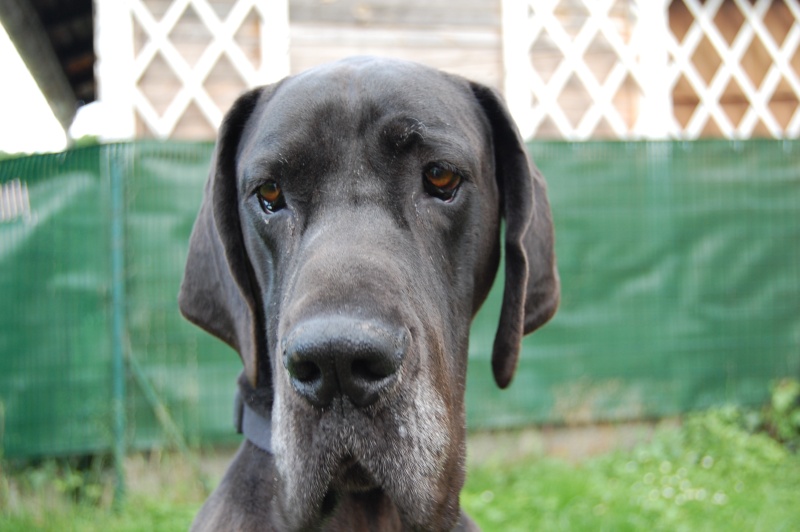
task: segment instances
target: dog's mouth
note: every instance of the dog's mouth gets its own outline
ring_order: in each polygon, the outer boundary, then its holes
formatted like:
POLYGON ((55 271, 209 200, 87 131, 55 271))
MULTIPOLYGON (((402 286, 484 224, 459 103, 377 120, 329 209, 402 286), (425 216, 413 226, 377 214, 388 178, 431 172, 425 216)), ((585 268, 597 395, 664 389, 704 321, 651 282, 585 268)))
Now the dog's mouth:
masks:
POLYGON ((368 491, 378 487, 378 484, 368 470, 352 455, 347 455, 342 461, 339 467, 333 476, 330 487, 330 491, 341 493, 359 493, 368 491))
POLYGON ((378 488, 378 484, 373 477, 359 461, 351 456, 347 456, 342 461, 339 467, 335 472, 328 488, 322 500, 320 510, 322 516, 328 516, 332 514, 336 508, 342 496, 346 494, 351 495, 356 495, 370 492, 378 488))

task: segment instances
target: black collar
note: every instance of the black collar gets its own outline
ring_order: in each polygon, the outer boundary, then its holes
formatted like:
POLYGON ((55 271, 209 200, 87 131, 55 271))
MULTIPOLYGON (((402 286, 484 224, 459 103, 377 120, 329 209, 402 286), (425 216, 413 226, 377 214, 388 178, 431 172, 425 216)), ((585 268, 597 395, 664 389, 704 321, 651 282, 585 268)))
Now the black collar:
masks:
POLYGON ((271 426, 271 417, 272 395, 271 390, 254 390, 245 379, 239 378, 239 389, 236 394, 234 410, 234 421, 237 432, 244 435, 253 445, 266 452, 272 453, 271 442, 272 431, 271 426))

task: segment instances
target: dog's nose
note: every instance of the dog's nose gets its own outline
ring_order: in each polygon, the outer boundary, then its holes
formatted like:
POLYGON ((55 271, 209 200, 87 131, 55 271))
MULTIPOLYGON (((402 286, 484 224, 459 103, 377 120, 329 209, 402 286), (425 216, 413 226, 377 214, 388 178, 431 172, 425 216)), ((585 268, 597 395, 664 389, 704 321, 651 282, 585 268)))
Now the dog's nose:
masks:
POLYGON ((283 343, 283 362, 295 390, 312 404, 318 407, 327 407, 337 395, 346 396, 355 406, 364 407, 374 403, 382 393, 395 382, 409 343, 407 330, 391 327, 375 321, 336 317, 332 318, 317 318, 299 324, 292 330, 283 343))

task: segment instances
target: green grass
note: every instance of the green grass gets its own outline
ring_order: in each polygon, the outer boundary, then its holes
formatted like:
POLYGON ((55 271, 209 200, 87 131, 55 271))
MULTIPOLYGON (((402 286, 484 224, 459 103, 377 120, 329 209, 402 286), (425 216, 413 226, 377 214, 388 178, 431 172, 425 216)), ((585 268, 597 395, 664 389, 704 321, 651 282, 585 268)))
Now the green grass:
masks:
MULTIPOLYGON (((560 461, 537 452, 514 458, 471 460, 468 480, 462 495, 462 505, 486 531, 575 530, 670 530, 735 530, 800 531, 800 456, 763 433, 752 434, 745 429, 747 417, 736 409, 721 409, 687 417, 682 426, 659 429, 650 441, 626 451, 619 451, 574 462, 560 461)), ((46 530, 59 531, 162 531, 185 530, 207 493, 191 462, 177 455, 166 454, 140 458, 129 470, 130 486, 126 501, 116 510, 111 503, 112 486, 107 472, 79 473, 63 464, 49 462, 36 468, 0 474, 0 531, 46 530)), ((207 457, 201 456, 199 461, 207 464, 207 457)))
POLYGON ((202 477, 192 465, 194 461, 178 455, 155 453, 148 458, 138 455, 128 460, 129 484, 127 496, 121 505, 113 505, 114 482, 110 470, 94 468, 78 471, 71 462, 48 461, 43 464, 4 474, 0 470, 0 531, 78 531, 82 532, 119 531, 167 531, 186 530, 208 492, 201 481, 202 477))
POLYGON ((683 427, 660 430, 651 442, 640 445, 631 451, 619 451, 573 464, 546 458, 533 459, 520 462, 487 464, 471 470, 461 503, 486 531, 574 530, 669 530, 737 530, 800 531, 800 458, 766 435, 748 433, 741 426, 738 412, 729 408, 689 417, 683 427))
POLYGON ((3 517, 0 521, 0 530, 15 531, 28 531, 37 530, 57 532, 68 531, 94 532, 117 531, 131 532, 138 531, 172 531, 187 530, 199 506, 196 502, 189 503, 166 500, 156 500, 152 497, 137 494, 131 498, 119 512, 82 505, 62 506, 42 512, 25 513, 3 517))

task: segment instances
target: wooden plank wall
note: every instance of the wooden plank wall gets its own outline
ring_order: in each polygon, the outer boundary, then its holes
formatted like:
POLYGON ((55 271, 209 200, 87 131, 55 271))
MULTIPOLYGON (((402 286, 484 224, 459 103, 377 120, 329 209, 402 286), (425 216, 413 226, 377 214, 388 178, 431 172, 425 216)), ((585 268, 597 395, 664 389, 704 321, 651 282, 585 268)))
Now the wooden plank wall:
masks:
POLYGON ((290 62, 292 72, 299 72, 315 65, 352 55, 374 55, 389 56, 412 60, 464 76, 497 88, 502 88, 503 74, 502 65, 500 0, 494 0, 376 0, 290 0, 290 62))

